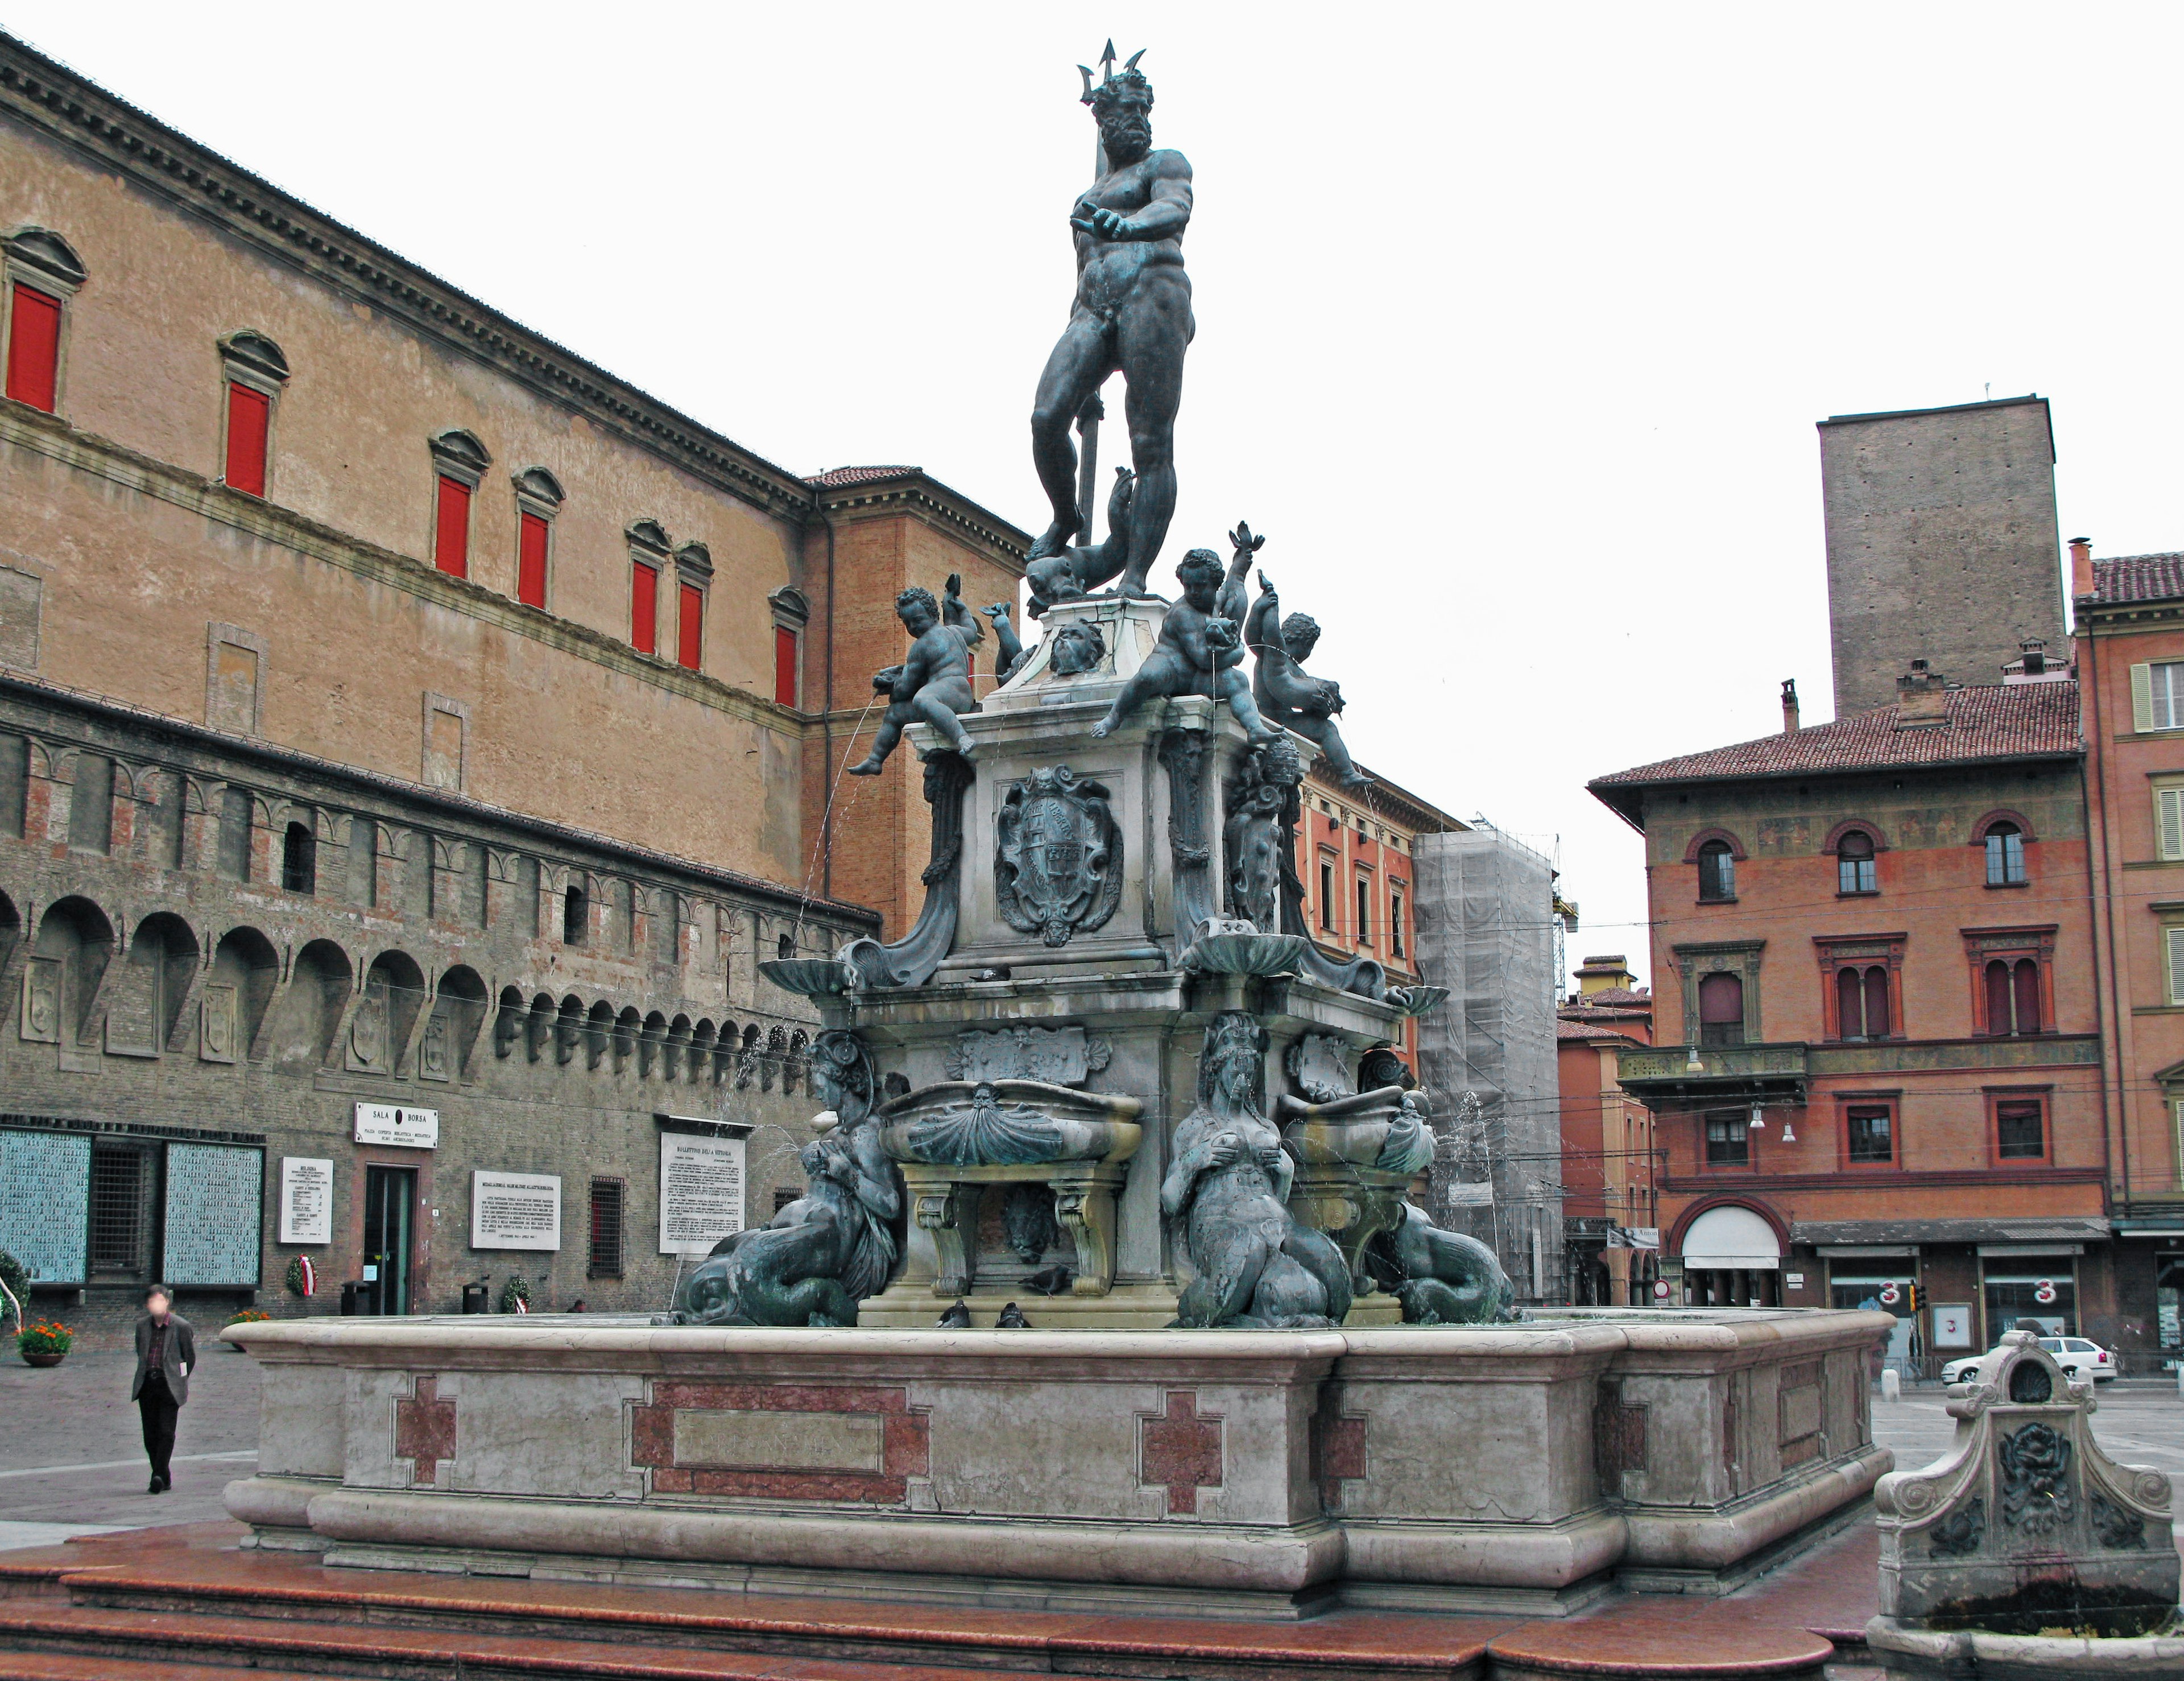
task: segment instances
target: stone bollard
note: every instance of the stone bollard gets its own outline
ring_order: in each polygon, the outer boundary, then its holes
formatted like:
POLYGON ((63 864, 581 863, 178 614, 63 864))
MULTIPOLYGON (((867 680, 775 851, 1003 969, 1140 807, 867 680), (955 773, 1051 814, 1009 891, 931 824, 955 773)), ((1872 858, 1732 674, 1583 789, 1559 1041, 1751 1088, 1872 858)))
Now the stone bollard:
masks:
POLYGON ((1902 1383, 1900 1372, 1892 1366, 1883 1370, 1880 1383, 1882 1399, 1892 1403, 1900 1401, 1902 1398, 1902 1383))

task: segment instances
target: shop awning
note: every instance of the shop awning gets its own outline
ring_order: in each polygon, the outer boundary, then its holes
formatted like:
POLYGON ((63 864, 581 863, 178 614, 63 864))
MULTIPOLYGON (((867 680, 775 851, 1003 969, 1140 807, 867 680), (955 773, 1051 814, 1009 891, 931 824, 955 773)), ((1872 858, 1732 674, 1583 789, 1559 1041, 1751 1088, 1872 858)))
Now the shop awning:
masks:
POLYGON ((1780 1245, 1772 1226, 1757 1212, 1739 1206, 1723 1206, 1707 1210, 1692 1222, 1682 1241, 1682 1259, 1686 1271, 1719 1269, 1779 1270, 1780 1264, 1780 1245))
POLYGON ((1793 1222, 1791 1243, 1816 1248, 1842 1245, 1951 1245, 2105 1243, 2110 1237, 2110 1221, 2098 1215, 2063 1218, 1904 1220, 1793 1222))

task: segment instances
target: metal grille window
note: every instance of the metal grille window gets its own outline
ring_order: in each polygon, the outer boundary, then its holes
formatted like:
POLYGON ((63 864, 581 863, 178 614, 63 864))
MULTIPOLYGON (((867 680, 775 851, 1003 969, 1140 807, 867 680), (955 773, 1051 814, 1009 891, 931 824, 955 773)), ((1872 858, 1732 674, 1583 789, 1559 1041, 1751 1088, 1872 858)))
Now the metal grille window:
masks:
POLYGON ((1875 845, 1870 836, 1854 831, 1842 836, 1837 853, 1840 894, 1870 894, 1877 891, 1877 864, 1875 845))
POLYGON ((91 1265, 95 1272, 135 1274, 142 1269, 145 1247, 145 1158, 137 1149, 95 1145, 92 1152, 90 1220, 91 1265))
POLYGON ((1847 1114, 1849 1160, 1860 1163, 1886 1163, 1892 1160, 1892 1135, 1891 1110, 1886 1106, 1851 1108, 1847 1114))
POLYGON ((309 896, 315 893, 315 839, 309 827, 300 822, 292 822, 287 825, 283 838, 282 885, 286 891, 309 896))
POLYGON ((2035 1099, 1999 1102, 1995 1106, 1997 1158, 2004 1159, 2028 1159, 2043 1158, 2045 1152, 2042 1103, 2035 1099))
POLYGON ((1709 902, 1733 900, 1736 896, 1734 857, 1730 847, 1724 841, 1713 840, 1702 845, 1698 852, 1699 898, 1709 902))
POLYGON ((623 1271, 624 1209, 624 1184, 617 1179, 593 1179, 590 1187, 589 1276, 621 1276, 623 1271))
POLYGON ((1985 837, 1987 885, 2000 886, 2023 885, 2027 880, 2024 835, 2015 824, 2004 821, 1992 824, 1985 837))
POLYGON ((1708 1114, 1704 1121, 1704 1143, 1706 1164, 1710 1166, 1747 1165, 1750 1163, 1749 1123, 1744 1110, 1730 1110, 1708 1114))
POLYGON ((2153 728, 2161 729, 2184 727, 2184 662, 2153 663, 2150 669, 2153 728))

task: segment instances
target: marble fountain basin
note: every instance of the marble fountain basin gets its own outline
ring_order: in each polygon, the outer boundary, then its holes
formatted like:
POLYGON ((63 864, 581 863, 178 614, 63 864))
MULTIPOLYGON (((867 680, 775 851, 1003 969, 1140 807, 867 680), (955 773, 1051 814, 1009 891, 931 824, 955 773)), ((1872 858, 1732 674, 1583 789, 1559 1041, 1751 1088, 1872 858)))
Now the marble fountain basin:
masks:
POLYGON ((309 1318, 233 1326, 222 1333, 264 1365, 257 1474, 230 1485, 226 1503, 261 1546, 315 1552, 331 1564, 961 1604, 1294 1618, 1345 1603, 1418 1610, 1570 1611, 1615 1585, 1713 1593, 1852 1515, 1892 1458, 1870 1440, 1866 1361, 1889 1316, 1821 1309, 1535 1314, 1520 1325, 1276 1332, 731 1329, 538 1317, 309 1318))

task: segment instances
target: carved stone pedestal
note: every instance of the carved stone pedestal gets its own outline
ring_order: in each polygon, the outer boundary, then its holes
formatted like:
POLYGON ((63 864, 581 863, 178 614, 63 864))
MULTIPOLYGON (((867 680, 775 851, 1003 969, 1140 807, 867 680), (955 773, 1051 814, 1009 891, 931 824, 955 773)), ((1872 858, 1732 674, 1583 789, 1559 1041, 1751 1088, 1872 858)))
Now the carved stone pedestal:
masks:
POLYGON ((902 1276, 881 1300, 882 1304, 905 1290, 948 1301, 978 1291, 979 1267, 978 1233, 986 1187, 1019 1184, 1044 1185, 1053 1191, 1056 1219, 1074 1246, 1072 1295, 1104 1298, 1112 1287, 1115 1267, 1115 1197, 1127 1177, 1127 1165, 1118 1162, 1072 1162, 1017 1165, 944 1166, 905 1164, 902 1169, 916 1225, 931 1238, 932 1265, 922 1266, 916 1247, 902 1276))

